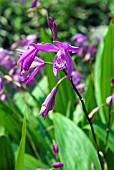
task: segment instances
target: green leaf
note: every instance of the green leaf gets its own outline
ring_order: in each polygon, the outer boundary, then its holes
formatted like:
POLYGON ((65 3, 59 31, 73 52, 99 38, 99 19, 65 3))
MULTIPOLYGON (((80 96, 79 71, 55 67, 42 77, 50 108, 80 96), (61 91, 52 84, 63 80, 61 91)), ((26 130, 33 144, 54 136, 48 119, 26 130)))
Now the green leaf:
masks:
POLYGON ((69 169, 76 170, 91 170, 91 164, 94 163, 95 167, 95 169, 100 170, 101 170, 100 164, 98 159, 96 151, 92 144, 82 130, 77 126, 70 120, 59 114, 55 114, 54 117, 55 138, 59 146, 59 156, 61 163, 62 161, 64 165, 63 170, 71 170, 69 169))
POLYGON ((24 160, 25 146, 26 132, 26 116, 24 116, 23 124, 22 131, 22 135, 19 147, 17 158, 15 166, 15 170, 22 170, 24 165, 24 160))
MULTIPOLYGON (((97 53, 95 67, 95 74, 94 78, 95 84, 95 95, 97 103, 97 105, 101 105, 102 103, 106 103, 106 99, 109 95, 110 97, 111 85, 111 79, 114 75, 114 47, 113 49, 114 41, 114 23, 111 22, 109 26, 108 32, 107 33, 105 37, 101 42, 97 53)), ((103 123, 105 123, 107 122, 108 112, 108 107, 104 107, 100 109, 100 117, 103 123)))
POLYGON ((24 170, 35 170, 37 168, 50 168, 47 166, 43 163, 32 156, 28 154, 25 154, 24 159, 24 170))
MULTIPOLYGON (((104 144, 105 144, 106 140, 106 132, 107 126, 104 124, 100 122, 96 121, 95 121, 93 125, 94 127, 95 133, 104 144)), ((114 153, 114 131, 110 130, 108 141, 108 146, 113 153, 114 153)), ((83 129, 89 129, 90 131, 90 129, 89 125, 87 125, 83 127, 85 128, 83 129)))
POLYGON ((18 144, 19 140, 19 137, 21 133, 20 129, 21 125, 20 122, 20 118, 7 104, 0 100, 0 124, 4 126, 6 128, 9 133, 18 144))
POLYGON ((0 138, 0 170, 14 170, 14 154, 12 148, 12 147, 9 140, 8 139, 5 135, 1 135, 0 138))

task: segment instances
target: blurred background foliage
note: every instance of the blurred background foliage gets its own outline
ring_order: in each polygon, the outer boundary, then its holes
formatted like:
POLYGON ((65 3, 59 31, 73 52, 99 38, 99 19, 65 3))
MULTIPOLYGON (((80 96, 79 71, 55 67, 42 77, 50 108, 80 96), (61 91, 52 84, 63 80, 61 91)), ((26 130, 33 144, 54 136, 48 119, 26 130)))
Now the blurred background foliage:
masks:
MULTIPOLYGON (((38 8, 33 12, 27 12, 30 6, 30 0, 27 0, 25 4, 21 6, 20 5, 20 0, 16 3, 13 2, 8 0, 0 0, 0 45, 1 45, 5 48, 10 48, 11 43, 15 41, 19 40, 20 35, 24 34, 25 35, 32 34, 34 33, 38 35, 38 39, 40 37, 39 32, 40 27, 45 27, 49 33, 50 32, 47 25, 46 16, 47 14, 53 18, 54 18, 56 25, 57 23, 58 32, 59 30, 58 36, 61 41, 68 40, 70 39, 72 35, 78 32, 84 33, 85 34, 89 36, 94 30, 100 26, 105 26, 109 23, 112 11, 114 10, 113 0, 101 0, 103 1, 97 0, 44 0, 40 0, 38 4, 38 8)), ((98 33, 100 34, 103 32, 101 31, 98 33)))
MULTIPOLYGON (((86 166, 85 170, 91 170, 91 161, 92 159, 97 170, 101 170, 96 153, 92 136, 81 106, 71 88, 70 84, 66 79, 60 86, 56 99, 54 111, 51 111, 44 121, 43 117, 38 117, 41 105, 49 93, 56 83, 56 79, 53 75, 52 70, 49 66, 42 70, 36 79, 35 83, 28 85, 26 89, 22 87, 14 90, 12 86, 12 82, 3 87, 7 97, 7 103, 0 101, 0 170, 14 169, 14 164, 23 166, 25 170, 34 170, 39 167, 49 168, 52 163, 56 161, 51 149, 52 140, 55 139, 60 147, 59 158, 65 165, 64 170, 69 170, 70 167, 75 170, 75 162, 78 170, 82 170, 82 166, 86 166), (82 160, 78 162, 78 158, 81 151, 82 160), (19 160, 18 157, 24 157, 24 162, 19 160), (60 112, 62 115, 55 113, 53 112, 60 112), (26 119, 22 120, 26 113, 26 119), (45 72, 47 76, 43 76, 45 72), (74 152, 75 149, 78 152, 74 152), (69 152, 70 154, 70 160, 69 157, 69 152), (17 162, 15 161, 17 157, 17 162)), ((88 63, 81 63, 80 59, 75 60, 83 67, 84 81, 86 88, 82 94, 85 100, 87 110, 89 114, 93 108, 105 103, 105 99, 110 95, 110 87, 111 89, 110 81, 114 74, 113 60, 114 54, 110 52, 114 43, 114 33, 113 24, 109 25, 112 14, 113 16, 114 6, 113 0, 51 0, 39 0, 37 8, 31 12, 29 11, 31 0, 26 0, 23 6, 20 5, 20 0, 16 3, 8 0, 0 0, 0 46, 6 49, 10 49, 12 43, 19 40, 21 35, 37 34, 37 42, 51 42, 52 36, 48 26, 46 18, 47 14, 54 19, 58 29, 58 37, 60 41, 70 41, 71 36, 79 32, 85 34, 88 38, 88 43, 95 41, 95 37, 98 35, 103 36, 102 41, 98 49, 95 61, 91 67, 91 71, 88 71, 88 63), (104 31, 109 27, 109 30, 105 38, 104 31), (107 71, 107 62, 108 64, 108 69, 110 72, 107 71), (108 90, 104 90, 106 86, 108 90)), ((114 150, 114 124, 112 118, 111 125, 111 130, 107 148, 103 149, 106 142, 106 132, 109 110, 108 106, 105 105, 95 117, 94 126, 99 148, 104 154, 105 158, 103 161, 108 164, 109 170, 113 170, 114 150)), ((55 55, 56 54, 48 53, 39 53, 40 56, 49 61, 47 57, 52 61, 55 55)), ((75 63, 75 68, 77 68, 77 63, 75 63)), ((17 53, 14 57, 18 58, 17 53)), ((64 75, 61 73, 60 77, 64 75)))

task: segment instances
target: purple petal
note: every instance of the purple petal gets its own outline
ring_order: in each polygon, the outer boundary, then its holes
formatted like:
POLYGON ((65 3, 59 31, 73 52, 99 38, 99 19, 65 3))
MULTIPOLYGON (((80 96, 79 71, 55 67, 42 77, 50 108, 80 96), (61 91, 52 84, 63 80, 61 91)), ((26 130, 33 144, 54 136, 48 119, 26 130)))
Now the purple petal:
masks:
POLYGON ((66 52, 66 57, 67 69, 68 69, 67 74, 67 75, 69 79, 72 73, 73 69, 74 68, 72 59, 69 53, 66 52))
POLYGON ((79 47, 71 46, 70 43, 66 50, 70 52, 74 53, 78 52, 80 48, 79 47))
POLYGON ((38 65, 40 66, 35 69, 34 70, 31 74, 30 72, 30 75, 29 75, 25 84, 28 84, 34 77, 37 73, 44 65, 45 64, 40 64, 42 65, 38 65))
MULTIPOLYGON (((27 57, 33 53, 34 52, 38 51, 38 50, 31 46, 29 47, 31 48, 27 49, 28 50, 24 52, 21 56, 17 63, 19 64, 20 63, 27 57)), ((21 49, 21 51, 22 51, 22 50, 21 49)))
POLYGON ((42 64, 45 63, 44 60, 41 59, 37 57, 35 57, 33 62, 32 63, 30 67, 31 68, 37 67, 42 64))
POLYGON ((58 52, 59 48, 54 45, 49 43, 43 44, 37 43, 39 44, 31 44, 36 48, 38 49, 36 50, 45 51, 43 52, 48 52, 53 51, 54 52, 58 52))
POLYGON ((64 46, 62 42, 57 41, 53 41, 56 46, 61 50, 65 49, 64 48, 64 46))

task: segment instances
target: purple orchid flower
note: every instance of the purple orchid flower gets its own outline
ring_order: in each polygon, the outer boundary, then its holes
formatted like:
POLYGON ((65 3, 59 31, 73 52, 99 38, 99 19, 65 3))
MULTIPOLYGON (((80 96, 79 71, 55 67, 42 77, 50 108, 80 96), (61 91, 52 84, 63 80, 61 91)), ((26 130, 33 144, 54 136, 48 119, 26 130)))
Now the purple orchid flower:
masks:
POLYGON ((106 98, 106 102, 108 106, 109 105, 112 103, 114 106, 114 94, 112 94, 112 95, 106 98))
POLYGON ((64 166, 62 162, 56 162, 52 164, 52 167, 57 168, 62 168, 64 166))
POLYGON ((68 78, 70 78, 71 74, 73 70, 73 62, 71 57, 69 53, 70 52, 74 53, 78 52, 79 48, 80 47, 76 47, 72 46, 67 42, 63 42, 63 43, 58 41, 54 41, 55 45, 49 43, 45 44, 31 44, 36 48, 37 48, 38 51, 51 52, 49 51, 57 52, 57 54, 54 59, 53 64, 53 71, 56 78, 58 79, 58 70, 64 70, 62 69, 67 68, 68 72, 67 73, 68 78))
POLYGON ((57 89, 57 86, 55 86, 50 93, 46 98, 43 104, 42 105, 40 112, 40 116, 41 115, 45 118, 49 111, 53 109, 54 105, 55 98, 57 91, 58 87, 57 89))
POLYGON ((50 28, 53 34, 53 40, 56 40, 57 36, 57 28, 55 23, 53 19, 51 18, 53 17, 48 17, 47 15, 47 19, 48 25, 50 28))
POLYGON ((78 33, 74 35, 71 37, 71 40, 76 40, 75 43, 77 45, 79 45, 85 42, 83 41, 86 41, 86 36, 82 35, 84 34, 78 33))
POLYGON ((95 54, 96 50, 96 48, 92 43, 88 48, 88 49, 87 53, 82 61, 84 62, 88 62, 93 54, 95 54))
POLYGON ((83 83, 79 84, 76 86, 77 91, 78 90, 79 90, 83 91, 85 88, 85 84, 83 83))

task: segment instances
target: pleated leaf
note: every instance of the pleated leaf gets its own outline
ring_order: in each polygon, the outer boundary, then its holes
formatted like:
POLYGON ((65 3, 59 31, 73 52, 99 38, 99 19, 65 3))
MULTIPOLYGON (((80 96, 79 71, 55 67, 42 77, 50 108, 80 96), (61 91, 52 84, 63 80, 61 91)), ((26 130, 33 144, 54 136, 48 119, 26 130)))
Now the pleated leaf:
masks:
POLYGON ((91 170, 91 165, 94 164, 95 169, 100 170, 101 170, 100 164, 98 159, 96 151, 93 145, 82 130, 77 126, 69 119, 59 114, 55 114, 54 117, 55 138, 59 146, 59 156, 61 163, 62 161, 64 165, 63 170, 71 170, 69 169, 76 170, 91 170))
MULTIPOLYGON (((102 41, 101 42, 97 53, 95 67, 95 80, 94 78, 95 84, 95 93, 97 104, 97 105, 101 105, 102 103, 106 103, 106 99, 109 95, 110 97, 111 85, 111 78, 114 77, 114 24, 111 20, 108 31, 106 35, 102 41)), ((108 112, 108 107, 105 107, 100 109, 100 117, 102 121, 102 122, 106 123, 107 122, 108 112)))

